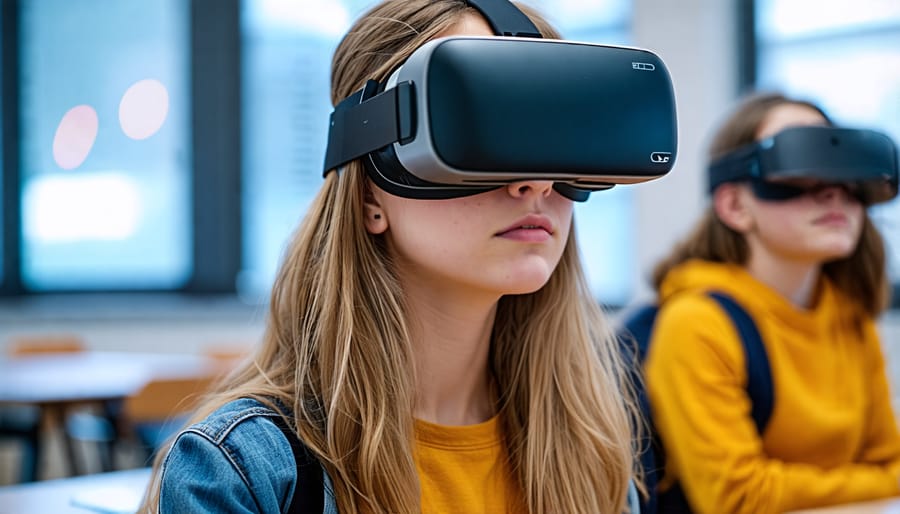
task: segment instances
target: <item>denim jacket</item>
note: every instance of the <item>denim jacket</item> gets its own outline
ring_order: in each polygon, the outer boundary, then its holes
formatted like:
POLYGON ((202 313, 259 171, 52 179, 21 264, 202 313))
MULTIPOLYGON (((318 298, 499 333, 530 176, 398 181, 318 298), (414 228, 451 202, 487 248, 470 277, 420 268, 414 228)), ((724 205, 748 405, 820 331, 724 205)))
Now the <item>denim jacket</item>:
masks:
MULTIPOLYGON (((239 399, 226 404, 202 421, 185 429, 177 436, 164 461, 162 468, 159 510, 160 514, 191 513, 287 513, 295 491, 297 469, 291 446, 285 436, 272 420, 278 414, 255 400, 239 399)), ((330 479, 323 469, 325 514, 337 514, 330 479)))
MULTIPOLYGON (((185 429, 177 437, 165 458, 162 468, 159 510, 160 514, 193 513, 287 513, 295 491, 297 469, 290 443, 272 420, 278 413, 252 399, 240 399, 225 404, 204 420, 185 429)), ((323 470, 324 486, 324 514, 337 514, 330 477, 323 470)), ((632 484, 629 490, 629 503, 634 514, 638 512, 636 492, 632 484)))

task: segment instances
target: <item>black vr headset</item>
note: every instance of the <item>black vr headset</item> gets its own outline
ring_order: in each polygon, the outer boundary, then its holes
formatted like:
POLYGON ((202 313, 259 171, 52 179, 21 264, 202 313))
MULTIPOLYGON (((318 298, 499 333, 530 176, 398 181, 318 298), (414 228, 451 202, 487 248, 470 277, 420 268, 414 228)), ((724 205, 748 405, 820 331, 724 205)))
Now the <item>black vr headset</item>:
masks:
POLYGON ((843 185, 865 205, 889 201, 898 194, 898 154, 894 142, 885 134, 870 130, 816 126, 804 126, 785 129, 773 136, 735 150, 713 161, 709 168, 709 192, 713 191, 720 185, 727 182, 750 181, 757 197, 772 200, 789 199, 805 193, 809 189, 792 184, 799 179, 810 179, 824 185, 835 184, 843 185))
POLYGON ((388 193, 414 199, 443 199, 477 194, 517 180, 552 180, 557 191, 574 200, 585 201, 591 191, 658 178, 671 170, 676 156, 677 132, 674 95, 670 77, 663 62, 651 51, 541 38, 538 28, 508 0, 471 0, 467 3, 481 12, 499 37, 452 37, 433 40, 420 47, 383 84, 370 79, 366 86, 338 104, 331 116, 324 175, 362 156, 369 177, 388 193))

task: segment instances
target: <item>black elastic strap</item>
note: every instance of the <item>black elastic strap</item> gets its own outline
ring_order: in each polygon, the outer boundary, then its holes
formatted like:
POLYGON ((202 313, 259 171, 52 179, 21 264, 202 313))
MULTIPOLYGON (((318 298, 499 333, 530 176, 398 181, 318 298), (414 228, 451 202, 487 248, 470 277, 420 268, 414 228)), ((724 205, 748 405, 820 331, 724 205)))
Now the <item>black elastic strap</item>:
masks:
POLYGON ((540 32, 531 20, 520 10, 508 0, 467 0, 467 4, 478 10, 487 20, 496 35, 504 36, 542 38, 540 32))
POLYGON ((396 142, 409 140, 415 132, 412 83, 403 82, 381 93, 377 93, 380 86, 377 81, 369 80, 364 87, 338 104, 331 115, 323 175, 355 159, 396 142))
POLYGON ((708 167, 708 192, 712 193, 720 185, 724 183, 746 180, 754 178, 760 178, 759 161, 759 146, 757 142, 734 150, 714 160, 708 167))
POLYGON ((324 480, 322 468, 319 462, 299 439, 293 429, 289 427, 282 416, 278 415, 271 418, 274 423, 284 434, 291 446, 297 468, 297 478, 290 506, 288 510, 288 514, 322 514, 324 510, 324 480))

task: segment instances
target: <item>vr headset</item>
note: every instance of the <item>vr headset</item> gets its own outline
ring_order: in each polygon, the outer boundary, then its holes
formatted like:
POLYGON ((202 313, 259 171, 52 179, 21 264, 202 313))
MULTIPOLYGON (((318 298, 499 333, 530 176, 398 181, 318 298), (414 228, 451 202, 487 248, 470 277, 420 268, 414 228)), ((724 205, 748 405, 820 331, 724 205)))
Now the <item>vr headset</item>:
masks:
POLYGON ((836 184, 844 186, 864 204, 869 205, 890 200, 898 194, 898 154, 894 142, 885 134, 870 130, 816 126, 786 128, 773 136, 730 152, 712 162, 709 168, 709 192, 726 182, 749 181, 758 197, 773 200, 784 200, 804 194, 809 189, 795 185, 798 179, 810 179, 824 185, 836 184))
POLYGON ((553 180, 557 191, 574 200, 585 201, 591 191, 658 178, 670 171, 676 158, 677 132, 674 93, 666 65, 654 54, 645 50, 540 38, 539 31, 523 13, 507 0, 468 0, 484 16, 499 37, 450 37, 430 41, 415 51, 383 84, 373 80, 337 105, 331 116, 324 174, 362 157, 369 177, 388 193, 414 199, 443 199, 477 194, 517 180, 553 180))

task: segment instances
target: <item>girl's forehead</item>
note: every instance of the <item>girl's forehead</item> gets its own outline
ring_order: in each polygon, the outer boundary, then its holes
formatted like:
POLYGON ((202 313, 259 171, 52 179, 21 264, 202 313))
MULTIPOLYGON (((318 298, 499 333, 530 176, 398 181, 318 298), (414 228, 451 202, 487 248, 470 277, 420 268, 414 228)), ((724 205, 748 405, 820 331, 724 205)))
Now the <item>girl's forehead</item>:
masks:
POLYGON ((464 13, 457 23, 437 35, 436 37, 463 36, 493 36, 494 34, 490 26, 484 17, 473 11, 464 13))
POLYGON ((808 106, 797 104, 786 103, 772 108, 766 115, 757 130, 756 137, 757 140, 768 138, 789 127, 802 126, 807 126, 826 125, 827 121, 819 112, 808 106))

